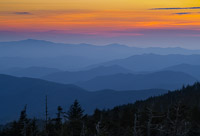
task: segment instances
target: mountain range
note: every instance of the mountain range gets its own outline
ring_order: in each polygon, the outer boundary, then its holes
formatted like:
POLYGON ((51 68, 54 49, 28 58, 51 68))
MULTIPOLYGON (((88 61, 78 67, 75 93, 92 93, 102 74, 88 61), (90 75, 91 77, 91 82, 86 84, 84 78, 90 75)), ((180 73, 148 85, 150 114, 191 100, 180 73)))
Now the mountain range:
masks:
POLYGON ((174 48, 166 48, 152 47, 148 48, 132 47, 115 43, 112 44, 99 46, 95 45, 82 43, 78 44, 72 44, 56 43, 42 40, 28 39, 27 40, 17 41, 4 42, 0 42, 1 55, 0 56, 11 56, 15 56, 36 57, 35 51, 36 53, 37 51, 37 56, 44 57, 61 56, 70 55, 81 56, 90 57, 92 56, 96 58, 101 58, 110 59, 126 57, 133 55, 144 54, 152 53, 165 55, 168 54, 199 54, 200 50, 193 50, 176 47, 174 48))
MULTIPOLYGON (((30 39, 21 41, 5 42, 0 42, 0 62, 1 69, 5 69, 15 67, 33 67, 31 66, 43 67, 56 68, 64 70, 79 70, 85 67, 96 64, 114 60, 119 59, 126 58, 135 55, 149 54, 152 53, 162 55, 176 54, 187 55, 196 54, 200 54, 200 50, 192 50, 181 48, 147 48, 131 47, 123 45, 118 44, 114 44, 99 46, 88 44, 80 43, 82 44, 73 44, 55 43, 47 41, 38 40, 30 39)), ((113 63, 112 61, 108 63, 113 63)))
POLYGON ((87 70, 77 71, 62 71, 57 69, 40 67, 18 68, 14 68, 5 70, 0 72, 2 74, 6 74, 14 76, 21 77, 39 78, 44 80, 51 81, 64 84, 75 84, 90 91, 94 91, 106 89, 121 90, 133 90, 150 89, 155 88, 171 90, 180 88, 184 85, 190 84, 195 82, 199 80, 197 75, 200 74, 200 70, 198 73, 198 66, 188 65, 186 70, 182 65, 177 65, 177 66, 168 67, 159 71, 149 72, 145 72, 137 73, 117 65, 109 66, 101 66, 87 70), (172 68, 176 67, 178 68, 172 68))
POLYGON ((135 90, 150 89, 155 88, 172 90, 181 88, 183 85, 187 85, 192 84, 197 81, 197 79, 189 75, 182 72, 166 71, 159 71, 161 72, 157 72, 145 74, 135 74, 127 73, 129 74, 124 73, 104 76, 100 76, 87 81, 85 81, 77 83, 77 85, 88 90, 98 90, 105 89, 124 90, 135 90))
POLYGON ((61 70, 54 68, 37 67, 30 67, 26 68, 12 67, 14 68, 3 69, 5 70, 0 70, 0 73, 3 74, 15 76, 20 77, 25 77, 40 78, 49 74, 60 72, 61 72, 61 70))
POLYGON ((132 73, 132 71, 116 65, 112 65, 114 66, 101 66, 93 68, 88 70, 77 71, 69 72, 71 71, 58 72, 46 75, 41 78, 43 79, 56 82, 63 83, 74 83, 82 81, 86 81, 96 77, 99 76, 109 75, 121 73, 132 73))
POLYGON ((168 70, 169 71, 177 71, 186 73, 198 79, 199 81, 200 79, 200 65, 196 65, 182 64, 178 64, 180 65, 176 65, 162 69, 164 71, 168 70))
POLYGON ((149 54, 145 54, 141 55, 134 55, 130 57, 123 59, 119 59, 106 62, 91 66, 89 68, 100 66, 106 66, 117 65, 136 72, 147 71, 156 71, 168 67, 185 63, 185 64, 196 65, 200 65, 200 55, 196 54, 197 55, 189 55, 171 54, 167 55, 149 54))
POLYGON ((0 123, 16 119, 22 108, 27 104, 30 116, 44 117, 45 101, 45 96, 48 95, 48 106, 49 114, 55 113, 57 106, 61 105, 67 110, 74 100, 78 99, 87 113, 91 114, 95 108, 105 109, 114 107, 114 106, 128 103, 132 103, 138 100, 142 100, 152 96, 159 95, 165 93, 169 90, 179 89, 184 85, 192 84, 200 79, 200 50, 191 50, 180 48, 145 48, 131 47, 118 44, 114 44, 99 46, 84 43, 78 44, 73 44, 55 43, 47 41, 28 39, 28 40, 9 42, 0 42, 0 106, 2 109, 0 115, 0 123))
POLYGON ((26 104, 27 106, 27 110, 30 116, 35 116, 40 118, 44 118, 45 104, 45 96, 49 97, 48 98, 48 107, 49 115, 54 116, 56 110, 58 105, 64 107, 66 111, 76 98, 80 101, 86 113, 92 113, 95 108, 104 109, 111 108, 117 105, 121 105, 123 104, 135 102, 136 100, 140 100, 145 99, 151 96, 159 95, 167 92, 167 90, 159 89, 154 89, 135 91, 123 91, 105 90, 94 92, 89 92, 77 86, 69 84, 61 84, 47 81, 39 79, 16 77, 5 75, 0 75, 0 105, 1 109, 0 116, 0 122, 1 124, 5 122, 13 120, 18 118, 20 112, 26 104))

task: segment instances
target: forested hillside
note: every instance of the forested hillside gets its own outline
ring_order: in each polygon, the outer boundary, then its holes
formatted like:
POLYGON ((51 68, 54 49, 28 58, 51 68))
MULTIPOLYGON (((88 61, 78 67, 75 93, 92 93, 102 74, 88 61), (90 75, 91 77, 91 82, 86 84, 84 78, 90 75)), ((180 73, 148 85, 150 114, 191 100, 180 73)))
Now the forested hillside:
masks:
POLYGON ((76 100, 66 112, 62 107, 58 106, 57 117, 55 118, 48 116, 48 109, 46 109, 46 120, 29 119, 26 113, 26 107, 22 110, 20 118, 16 121, 4 126, 0 134, 2 136, 48 136, 115 136, 196 136, 200 135, 200 83, 196 83, 191 86, 184 87, 180 90, 177 90, 173 92, 168 92, 167 94, 155 97, 152 97, 142 101, 138 101, 133 104, 129 104, 121 106, 118 106, 110 110, 100 110, 96 109, 93 115, 88 115, 84 114, 84 109, 82 108, 80 103, 76 100))

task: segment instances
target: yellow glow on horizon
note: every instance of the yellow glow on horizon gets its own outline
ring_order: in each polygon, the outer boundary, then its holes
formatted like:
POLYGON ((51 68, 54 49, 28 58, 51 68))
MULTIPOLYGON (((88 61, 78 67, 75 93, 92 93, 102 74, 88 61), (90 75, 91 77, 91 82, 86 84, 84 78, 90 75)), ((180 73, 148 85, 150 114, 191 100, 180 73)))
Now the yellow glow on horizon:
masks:
POLYGON ((44 9, 48 10, 69 9, 85 9, 106 10, 110 9, 111 10, 115 9, 122 10, 129 10, 144 9, 155 8, 159 8, 164 7, 162 8, 173 7, 195 7, 200 6, 200 4, 199 0, 139 0, 141 1, 135 0, 41 0, 14 0, 2 0, 4 1, 0 1, 0 9, 1 11, 6 10, 13 10, 17 9, 26 10, 36 10, 40 9, 40 10, 44 9), (9 8, 13 7, 12 8, 12 9, 9 8))

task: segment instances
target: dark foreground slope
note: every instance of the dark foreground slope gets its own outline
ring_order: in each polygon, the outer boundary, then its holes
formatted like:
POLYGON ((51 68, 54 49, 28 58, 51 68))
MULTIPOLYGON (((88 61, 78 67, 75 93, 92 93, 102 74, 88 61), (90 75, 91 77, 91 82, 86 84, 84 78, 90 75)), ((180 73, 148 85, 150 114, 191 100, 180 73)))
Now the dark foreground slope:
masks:
MULTIPOLYGON (((64 114, 61 112, 56 112, 59 113, 56 118, 52 118, 47 122, 47 126, 45 129, 44 125, 39 124, 33 127, 32 123, 27 123, 25 121, 26 118, 18 119, 20 120, 11 124, 13 125, 7 125, 9 129, 5 129, 1 132, 0 130, 0 136, 14 136, 17 134, 25 134, 25 130, 30 130, 30 136, 32 136, 33 132, 39 136, 44 136, 48 133, 49 136, 78 136, 82 135, 91 136, 97 135, 95 136, 199 136, 200 134, 200 92, 200 83, 196 83, 191 86, 183 87, 181 90, 177 90, 173 92, 169 92, 163 95, 159 96, 151 97, 145 100, 138 101, 134 103, 115 107, 111 110, 100 110, 96 109, 93 115, 89 116, 83 114, 82 109, 78 102, 76 100, 68 111, 68 116, 59 116, 64 114), (43 126, 39 131, 36 127, 43 126), (21 124, 21 122, 25 122, 25 125, 21 124), (15 129, 19 127, 21 130, 15 129)), ((31 119, 32 122, 35 120, 31 119)))
POLYGON ((72 102, 76 99, 80 101, 84 108, 86 113, 91 113, 96 107, 101 109, 106 108, 111 108, 115 106, 128 103, 133 102, 137 100, 144 99, 148 98, 149 96, 153 96, 165 93, 166 90, 157 89, 136 91, 119 91, 107 90, 95 92, 89 92, 85 90, 74 85, 70 85, 60 84, 43 80, 38 79, 26 78, 22 78, 4 75, 0 75, 0 105, 1 109, 0 116, 0 123, 1 123, 15 119, 18 117, 21 110, 27 103, 28 112, 30 116, 35 116, 40 118, 44 118, 45 102, 45 96, 48 95, 48 109, 51 116, 55 115, 56 108, 60 105, 66 109, 67 109, 72 102))
POLYGON ((106 128, 104 132, 109 134, 113 136, 119 136, 124 135, 129 136, 133 135, 144 136, 148 135, 149 136, 199 136, 200 134, 200 83, 195 83, 194 85, 185 87, 179 90, 174 91, 160 96, 151 97, 146 100, 138 101, 133 104, 129 104, 121 106, 116 107, 111 110, 105 111, 101 111, 100 113, 103 119, 102 123, 102 127, 106 128))

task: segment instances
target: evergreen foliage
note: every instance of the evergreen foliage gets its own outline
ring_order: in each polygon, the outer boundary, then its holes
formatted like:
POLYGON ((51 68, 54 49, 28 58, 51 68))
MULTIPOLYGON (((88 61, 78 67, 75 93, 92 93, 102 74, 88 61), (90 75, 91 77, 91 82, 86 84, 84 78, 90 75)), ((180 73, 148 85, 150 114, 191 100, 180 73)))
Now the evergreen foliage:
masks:
MULTIPOLYGON (((195 83, 194 85, 190 86, 183 87, 182 89, 167 93, 167 94, 155 97, 152 97, 146 100, 138 101, 133 104, 129 104, 116 107, 110 110, 102 110, 96 109, 93 115, 85 115, 80 103, 76 99, 68 110, 58 106, 56 118, 50 118, 48 121, 48 136, 196 136, 200 135, 200 83, 195 83)), ((8 125, 4 126, 0 133, 0 136, 46 136, 47 134, 45 128, 45 120, 39 123, 39 119, 28 119, 26 112, 26 105, 21 113, 20 117, 18 121, 14 121, 8 125)))

